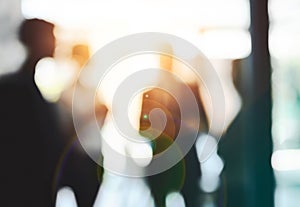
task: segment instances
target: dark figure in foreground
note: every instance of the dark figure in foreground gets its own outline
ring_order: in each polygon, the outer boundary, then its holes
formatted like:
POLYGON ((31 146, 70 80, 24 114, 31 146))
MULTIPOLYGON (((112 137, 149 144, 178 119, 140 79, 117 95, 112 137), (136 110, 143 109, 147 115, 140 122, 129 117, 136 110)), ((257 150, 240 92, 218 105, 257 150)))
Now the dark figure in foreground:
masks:
POLYGON ((0 78, 0 91, 1 103, 0 107, 1 145, 0 157, 1 161, 1 190, 0 203, 4 206, 53 206, 55 198, 51 188, 51 181, 58 156, 51 156, 59 153, 60 149, 60 133, 53 106, 44 100, 34 82, 34 73, 37 62, 44 57, 51 57, 54 51, 55 41, 53 34, 54 25, 50 23, 36 19, 24 21, 20 28, 19 38, 27 49, 28 57, 20 69, 17 73, 7 75, 0 78))
MULTIPOLYGON (((91 161, 85 153, 74 150, 74 143, 67 153, 66 151, 74 139, 65 135, 56 106, 44 100, 34 81, 34 77, 35 67, 39 60, 46 57, 52 57, 55 46, 55 39, 53 33, 54 25, 45 21, 36 19, 33 19, 24 21, 20 28, 19 38, 27 49, 28 55, 26 60, 18 72, 0 77, 0 95, 1 99, 0 112, 0 129, 1 146, 0 155, 1 171, 0 175, 2 180, 0 186, 1 193, 0 200, 1 206, 17 206, 40 207, 55 206, 56 195, 59 188, 63 186, 69 186, 74 189, 79 206, 91 206, 98 188, 97 171, 97 165, 91 161)), ((77 141, 76 146, 80 147, 77 141)))

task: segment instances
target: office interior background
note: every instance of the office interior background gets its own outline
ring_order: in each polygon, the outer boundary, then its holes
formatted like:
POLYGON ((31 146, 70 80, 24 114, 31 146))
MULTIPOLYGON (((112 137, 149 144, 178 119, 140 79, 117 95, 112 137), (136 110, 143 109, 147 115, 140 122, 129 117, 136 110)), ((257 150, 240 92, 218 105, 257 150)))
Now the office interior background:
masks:
MULTIPOLYGON (((54 56, 41 59, 36 66, 34 80, 44 99, 48 102, 59 106, 61 113, 70 115, 72 111, 72 95, 77 76, 86 63, 97 51, 110 42, 126 35, 143 32, 161 32, 175 35, 188 41, 200 49, 209 60, 219 76, 224 92, 226 105, 225 110, 226 118, 225 127, 222 131, 215 130, 222 135, 218 144, 218 154, 222 160, 224 166, 220 175, 218 185, 214 190, 201 190, 199 206, 212 207, 220 206, 269 207, 297 207, 300 202, 300 59, 300 2, 296 0, 225 0, 189 0, 185 1, 173 0, 128 0, 124 1, 82 0, 0 0, 0 72, 1 76, 17 72, 26 57, 26 49, 18 39, 18 29, 24 19, 38 18, 53 23, 56 42, 54 56)), ((126 61, 122 67, 130 67, 143 68, 145 64, 153 64, 154 58, 149 56, 137 58, 134 63, 126 61)), ((108 100, 119 78, 127 75, 126 70, 105 87, 105 91, 98 97, 108 100)), ((56 169, 54 184, 56 192, 64 188, 63 183, 57 184, 60 174, 65 168, 62 160, 56 169)), ((69 144, 64 150, 61 160, 66 159, 71 148, 69 144)), ((88 92, 90 80, 81 80, 82 87, 88 92)), ((67 190, 65 197, 66 203, 75 193, 67 190)), ((61 122, 68 126, 73 123, 61 116, 61 122)), ((187 82, 193 79, 188 74, 185 78, 187 82)), ((205 109, 210 108, 204 97, 205 109)), ((69 174, 77 174, 76 167, 69 174)), ((87 184, 82 191, 89 191, 87 184)), ((1 191, 1 198, 6 193, 1 191)), ((118 200, 117 193, 114 199, 118 200)))

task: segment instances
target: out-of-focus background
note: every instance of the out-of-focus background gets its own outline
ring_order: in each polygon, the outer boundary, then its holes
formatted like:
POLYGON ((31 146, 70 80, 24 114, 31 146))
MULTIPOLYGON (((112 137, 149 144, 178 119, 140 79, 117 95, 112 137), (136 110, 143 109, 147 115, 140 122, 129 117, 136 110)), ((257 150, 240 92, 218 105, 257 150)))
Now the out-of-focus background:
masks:
MULTIPOLYGON (((298 206, 300 202, 300 56, 300 2, 296 0, 249 0, 189 0, 185 1, 173 0, 141 0, 113 1, 91 0, 0 0, 0 75, 4 76, 17 72, 26 58, 28 52, 18 39, 19 26, 24 19, 38 18, 54 24, 55 49, 54 56, 41 59, 35 67, 34 81, 45 100, 57 107, 64 136, 74 137, 72 130, 71 110, 74 85, 81 69, 92 55, 106 44, 120 37, 139 32, 162 32, 172 34, 188 40, 196 46, 208 57, 218 74, 224 89, 226 122, 224 131, 215 128, 216 134, 222 134, 218 149, 218 153, 224 164, 218 189, 213 192, 203 192, 201 199, 202 206, 212 206, 291 207, 298 206)), ((67 147, 62 150, 63 155, 53 176, 57 182, 62 177, 65 157, 72 157, 70 150, 73 141, 63 141, 67 147)), ((135 67, 144 67, 145 63, 153 64, 148 56, 135 61, 135 67)), ((89 80, 80 80, 82 97, 88 92, 89 80)), ((109 85, 100 97, 107 101, 110 92, 109 85)), ((205 109, 209 112, 209 101, 203 96, 205 109)), ((77 167, 73 167, 65 176, 76 174, 77 167)), ((182 74, 185 79, 192 82, 193 78, 186 74, 182 74)), ((106 114, 105 109, 100 106, 99 113, 106 114)), ((53 188, 63 187, 65 180, 53 188)), ((84 106, 80 109, 84 120, 84 106)), ((3 100, 0 96, 0 108, 3 100)), ((5 192, 1 191, 1 196, 5 196, 5 192)))

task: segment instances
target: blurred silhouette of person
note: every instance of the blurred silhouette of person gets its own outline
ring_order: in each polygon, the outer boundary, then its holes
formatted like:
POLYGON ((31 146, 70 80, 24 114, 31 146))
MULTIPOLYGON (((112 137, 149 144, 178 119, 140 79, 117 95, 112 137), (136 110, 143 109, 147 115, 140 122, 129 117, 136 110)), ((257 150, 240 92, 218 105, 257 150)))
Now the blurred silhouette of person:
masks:
MULTIPOLYGON (((243 127, 242 122, 244 118, 241 110, 230 127, 220 141, 219 146, 219 150, 220 154, 225 161, 225 165, 224 170, 222 173, 225 178, 226 176, 226 183, 222 183, 226 189, 227 193, 227 205, 232 206, 245 206, 245 187, 247 184, 244 179, 246 168, 247 163, 245 162, 246 152, 246 148, 244 136, 242 136, 243 127)), ((239 95, 245 95, 241 89, 242 84, 240 75, 240 68, 238 68, 238 63, 241 61, 235 61, 233 64, 233 69, 232 73, 234 85, 238 91, 239 95)))
POLYGON ((261 95, 255 100, 250 99, 249 85, 246 85, 249 77, 244 75, 243 70, 248 70, 247 64, 249 64, 247 59, 243 60, 235 60, 233 63, 233 69, 232 73, 233 77, 233 82, 238 92, 241 96, 243 101, 243 106, 239 112, 239 113, 220 141, 219 146, 219 151, 220 155, 225 161, 224 171, 222 173, 223 182, 222 183, 222 187, 226 192, 226 206, 230 206, 234 207, 241 206, 258 206, 253 202, 257 202, 263 206, 270 206, 273 201, 266 192, 273 192, 274 184, 273 170, 270 164, 271 155, 269 154, 272 150, 272 144, 268 141, 267 137, 261 136, 260 133, 271 133, 266 126, 269 123, 256 114, 263 114, 267 113, 263 107, 268 106, 269 103, 265 94, 261 95), (259 142, 254 147, 252 143, 255 136, 259 137, 259 142), (255 128, 252 121, 253 117, 258 125, 258 129, 255 128), (260 198, 254 197, 258 195, 262 197, 260 198))
MULTIPOLYGON (((197 118, 191 109, 190 113, 186 114, 187 119, 183 121, 181 116, 180 107, 176 99, 180 99, 188 107, 192 107, 191 100, 188 95, 186 95, 184 84, 177 81, 177 80, 171 78, 167 80, 160 80, 163 84, 167 84, 172 86, 179 93, 179 97, 174 98, 171 94, 159 88, 155 88, 144 93, 140 121, 140 130, 145 130, 150 128, 151 124, 148 118, 151 110, 158 108, 165 112, 166 118, 166 125, 163 131, 157 138, 153 140, 153 154, 158 155, 166 150, 174 141, 178 135, 180 129, 182 130, 185 139, 191 139, 194 133, 207 133, 208 129, 208 124, 206 115, 204 110, 203 101, 201 98, 199 90, 199 86, 197 82, 187 83, 196 100, 199 112, 201 122, 200 126, 196 126, 197 118)), ((187 207, 199 206, 199 196, 201 192, 198 181, 201 176, 200 164, 198 160, 195 146, 193 146, 181 161, 180 161, 172 167, 161 173, 147 177, 148 182, 150 187, 157 207, 166 207, 166 199, 170 193, 179 192, 183 197, 187 207)), ((161 68, 173 73, 173 62, 172 58, 167 58, 163 56, 160 59, 161 68)), ((181 153, 179 148, 177 153, 181 153)), ((145 136, 152 137, 149 135, 145 134, 145 136)))
MULTIPOLYGON (((196 148, 192 147, 191 149, 181 161, 169 169, 156 175, 149 176, 148 181, 154 197, 157 206, 164 207, 166 198, 169 193, 176 192, 180 192, 183 196, 188 207, 199 206, 198 199, 201 192, 199 186, 198 181, 201 176, 200 164, 197 157, 196 148)), ((203 123, 199 129, 195 128, 187 123, 180 123, 180 109, 174 98, 169 94, 159 89, 153 89, 143 95, 148 97, 143 100, 143 107, 141 119, 141 129, 149 127, 149 120, 143 118, 143 114, 148 114, 154 108, 159 108, 167 112, 167 120, 166 127, 162 133, 153 143, 154 154, 156 155, 163 152, 165 150, 173 143, 173 139, 177 137, 180 126, 183 131, 185 139, 190 139, 194 134, 190 131, 195 131, 199 130, 200 132, 205 133, 206 121, 203 110, 200 97, 198 91, 197 85, 189 85, 196 98, 199 108, 201 119, 203 123)), ((179 83, 173 82, 174 87, 177 85, 178 90, 184 92, 183 88, 179 83)), ((192 115, 188 118, 191 123, 196 122, 192 115)), ((185 95, 181 93, 183 100, 185 100, 185 95)), ((179 149, 178 153, 180 153, 179 149)))
POLYGON ((18 72, 6 75, 0 78, 0 89, 1 103, 0 107, 1 147, 0 153, 1 165, 1 191, 3 194, 0 199, 1 206, 54 206, 55 194, 52 188, 52 181, 56 163, 58 159, 62 144, 60 143, 61 137, 60 131, 57 120, 55 107, 44 100, 34 81, 34 77, 35 67, 39 60, 45 57, 52 57, 55 47, 55 38, 53 34, 54 24, 38 19, 32 19, 28 20, 24 20, 19 29, 19 39, 23 43, 27 50, 27 58, 18 72))
MULTIPOLYGON (((93 92, 88 87, 82 84, 78 79, 78 75, 90 57, 89 47, 84 44, 75 44, 72 48, 72 55, 71 53, 72 61, 75 63, 73 69, 75 74, 72 83, 63 92, 59 100, 61 123, 63 127, 64 137, 68 144, 65 145, 65 154, 62 154, 61 163, 58 167, 59 171, 59 176, 57 179, 57 184, 59 188, 70 187, 74 192, 78 206, 80 207, 91 206, 95 200, 96 196, 102 177, 101 173, 103 169, 89 157, 81 145, 77 137, 77 133, 74 128, 72 114, 72 109, 81 114, 80 115, 80 120, 86 124, 83 128, 77 129, 87 137, 92 133, 98 134, 98 128, 96 129, 89 127, 89 123, 94 120, 94 116, 88 113, 85 107, 72 107, 73 95, 75 88, 82 99, 82 103, 86 100, 86 96, 93 92)), ((101 127, 107 110, 105 106, 100 103, 96 105, 95 111, 101 127)), ((92 140, 88 140, 90 146, 94 147, 95 145, 92 140)), ((85 104, 81 105, 85 106, 85 104)))

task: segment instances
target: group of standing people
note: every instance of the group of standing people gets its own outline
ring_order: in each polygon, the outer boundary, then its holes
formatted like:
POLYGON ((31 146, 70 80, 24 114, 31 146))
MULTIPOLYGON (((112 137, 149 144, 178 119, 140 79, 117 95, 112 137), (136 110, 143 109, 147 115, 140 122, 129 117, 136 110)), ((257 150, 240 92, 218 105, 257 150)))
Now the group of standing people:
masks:
MULTIPOLYGON (((64 186, 69 186, 74 190, 78 206, 92 206, 96 198, 102 200, 97 194, 102 179, 119 179, 109 174, 103 175, 103 169, 91 160, 82 148, 76 136, 75 130, 71 127, 66 127, 60 120, 61 115, 58 106, 44 100, 34 81, 34 70, 38 61, 45 57, 52 57, 55 49, 55 38, 53 34, 54 25, 43 20, 31 19, 23 22, 20 28, 19 37, 27 50, 27 58, 18 72, 0 77, 0 92, 1 102, 0 113, 1 139, 2 143, 0 152, 1 166, 1 176, 3 180, 0 187, 2 192, 7 192, 1 197, 0 204, 7 206, 55 206, 57 191, 64 186)), ((173 192, 180 192, 185 200, 186 205, 191 207, 199 205, 199 200, 198 196, 201 192, 198 182, 201 176, 201 168, 197 156, 196 148, 194 146, 184 159, 176 165, 163 173, 146 178, 149 188, 146 192, 150 192, 157 207, 165 206, 167 195, 173 192)), ((178 108, 169 94, 153 90, 148 92, 155 102, 168 108, 172 115, 170 119, 175 128, 175 134, 171 135, 166 131, 162 134, 156 142, 156 149, 152 149, 154 155, 162 139, 162 143, 165 135, 175 139, 178 129, 178 119, 178 108)), ((196 85, 190 85, 199 105, 201 120, 205 127, 200 129, 206 134, 208 123, 200 95, 196 85)), ((104 105, 99 111, 104 120, 106 109, 104 105)), ((144 102, 142 111, 156 106, 147 106, 144 102)), ((129 185, 134 181, 127 178, 125 183, 129 185)), ((68 123, 72 123, 72 118, 70 114, 68 123)), ((200 130, 198 129, 185 129, 188 130, 200 130)), ((139 124, 143 125, 143 119, 139 124)))

